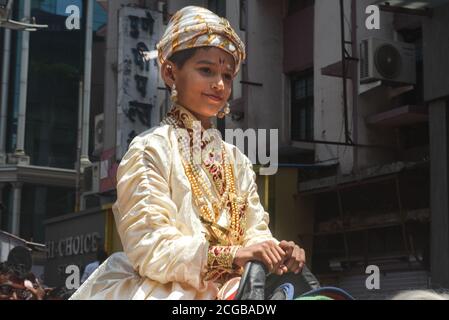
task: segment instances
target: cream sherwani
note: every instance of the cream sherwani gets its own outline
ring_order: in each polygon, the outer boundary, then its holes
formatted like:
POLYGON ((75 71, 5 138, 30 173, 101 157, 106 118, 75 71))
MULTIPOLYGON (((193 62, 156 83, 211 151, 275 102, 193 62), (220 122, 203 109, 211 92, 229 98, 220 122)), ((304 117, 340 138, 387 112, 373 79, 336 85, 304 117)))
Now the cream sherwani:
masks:
MULTIPOLYGON (((220 286, 216 281, 208 281, 205 277, 208 267, 208 251, 211 245, 206 236, 207 230, 199 219, 199 211, 193 200, 192 189, 183 167, 177 141, 172 125, 162 124, 134 138, 120 164, 117 174, 117 200, 113 207, 114 217, 124 250, 109 257, 74 294, 70 299, 215 299, 220 286)), ((248 203, 245 210, 246 220, 246 228, 241 246, 246 246, 268 240, 278 241, 273 238, 268 226, 269 216, 262 206, 257 192, 256 177, 249 159, 234 146, 225 142, 225 150, 234 164, 233 168, 237 192, 247 194, 248 203)), ((223 213, 218 222, 221 226, 229 227, 229 216, 223 213)), ((208 179, 211 188, 213 183, 208 179)))

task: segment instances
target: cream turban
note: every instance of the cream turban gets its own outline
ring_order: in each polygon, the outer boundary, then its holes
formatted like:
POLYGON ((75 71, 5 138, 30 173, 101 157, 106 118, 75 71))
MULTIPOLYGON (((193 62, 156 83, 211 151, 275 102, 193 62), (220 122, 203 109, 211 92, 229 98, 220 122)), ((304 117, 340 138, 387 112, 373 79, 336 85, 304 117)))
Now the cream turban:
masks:
POLYGON ((170 20, 166 30, 161 40, 157 45, 158 53, 158 58, 161 65, 174 53, 181 50, 192 48, 209 46, 221 48, 232 55, 235 61, 235 74, 239 71, 241 63, 245 58, 245 48, 244 44, 232 28, 227 20, 218 16, 205 8, 193 6, 187 6, 175 13, 170 20))

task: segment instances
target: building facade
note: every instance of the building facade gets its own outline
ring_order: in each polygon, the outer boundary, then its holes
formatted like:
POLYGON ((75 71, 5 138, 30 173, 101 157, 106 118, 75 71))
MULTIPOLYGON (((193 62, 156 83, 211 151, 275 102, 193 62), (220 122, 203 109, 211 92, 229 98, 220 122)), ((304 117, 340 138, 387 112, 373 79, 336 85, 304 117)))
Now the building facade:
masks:
MULTIPOLYGON (((1 214, 0 229, 11 233, 28 241, 43 243, 47 242, 46 221, 77 210, 76 200, 77 180, 82 181, 82 176, 77 173, 78 117, 80 101, 80 81, 85 73, 85 56, 84 51, 86 36, 85 28, 81 27, 85 21, 86 1, 46 1, 23 0, 9 2, 9 13, 11 19, 32 23, 32 16, 38 24, 48 26, 33 32, 0 27, 0 54, 2 66, 0 145, 1 214), (79 27, 69 28, 66 22, 73 13, 79 27)), ((90 101, 92 114, 101 113, 103 108, 104 72, 103 60, 105 39, 101 32, 107 21, 105 9, 95 1, 92 12, 92 58, 94 67, 91 71, 90 101)), ((43 270, 37 276, 44 276, 43 270)))
MULTIPOLYGON (((140 49, 152 51, 170 16, 185 5, 200 5, 228 18, 247 47, 247 58, 233 85, 230 116, 217 122, 218 129, 247 129, 274 130, 276 138, 266 144, 276 146, 276 175, 258 175, 258 190, 265 208, 271 215, 270 226, 276 238, 294 240, 306 249, 309 265, 322 283, 344 287, 359 298, 385 298, 399 290, 408 288, 449 287, 449 272, 447 119, 447 79, 442 67, 449 49, 437 37, 447 31, 448 4, 444 1, 419 1, 407 6, 385 6, 382 1, 270 0, 191 0, 141 1, 95 1, 93 35, 88 137, 82 136, 89 149, 77 152, 77 123, 79 84, 86 74, 85 32, 60 30, 62 35, 51 29, 31 35, 29 71, 25 120, 20 111, 21 99, 19 35, 13 36, 9 51, 2 31, 2 52, 12 56, 8 77, 8 119, 3 168, 4 176, 2 228, 56 246, 71 242, 70 256, 53 256, 47 270, 54 275, 71 261, 81 267, 93 258, 94 249, 81 251, 81 237, 96 235, 96 246, 105 246, 109 253, 121 250, 110 208, 116 197, 115 176, 118 164, 131 139, 160 121, 170 106, 167 92, 158 74, 156 60, 144 61, 136 52, 140 49), (380 290, 368 290, 365 283, 367 266, 377 266, 381 273, 380 290), (372 14, 366 9, 373 4, 379 5, 378 26, 372 30, 367 24, 372 14), (17 147, 21 121, 26 123, 24 158, 17 147), (89 162, 78 176, 75 164, 82 154, 89 162), (55 54, 50 67, 44 57, 55 54)), ((51 26, 51 19, 66 20, 66 15, 58 13, 67 1, 51 6, 49 1, 32 1, 35 16, 51 26)), ((257 172, 264 159, 258 158, 254 166, 257 172)))

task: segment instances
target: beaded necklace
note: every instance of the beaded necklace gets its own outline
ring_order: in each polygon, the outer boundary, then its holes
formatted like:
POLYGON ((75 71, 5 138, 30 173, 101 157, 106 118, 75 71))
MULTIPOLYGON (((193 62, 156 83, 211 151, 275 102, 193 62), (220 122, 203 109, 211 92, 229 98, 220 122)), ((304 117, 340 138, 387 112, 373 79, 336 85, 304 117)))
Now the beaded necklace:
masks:
MULTIPOLYGON (((246 199, 242 197, 237 196, 232 164, 227 154, 223 141, 220 141, 222 157, 222 161, 221 165, 223 169, 223 176, 225 183, 223 194, 220 197, 220 192, 216 188, 218 199, 214 196, 202 176, 203 169, 202 165, 194 163, 189 140, 187 142, 185 137, 179 134, 179 130, 175 130, 178 142, 179 150, 182 156, 182 163, 187 177, 191 185, 195 205, 199 208, 201 221, 210 232, 210 236, 215 238, 211 241, 223 245, 239 244, 242 242, 244 233, 244 220, 242 207, 246 206, 246 199), (229 229, 220 226, 217 222, 222 211, 229 209, 230 213, 230 224, 229 229)), ((171 125, 176 129, 183 129, 172 115, 164 119, 163 123, 171 125)))

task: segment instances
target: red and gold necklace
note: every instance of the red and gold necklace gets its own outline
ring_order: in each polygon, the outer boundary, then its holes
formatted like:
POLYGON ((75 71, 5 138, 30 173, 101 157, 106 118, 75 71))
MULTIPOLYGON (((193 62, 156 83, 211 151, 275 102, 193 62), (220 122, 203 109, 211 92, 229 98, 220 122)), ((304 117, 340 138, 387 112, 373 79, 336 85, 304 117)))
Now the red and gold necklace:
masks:
MULTIPOLYGON (((203 178, 201 172, 204 170, 202 164, 195 164, 191 151, 190 144, 186 142, 184 138, 178 134, 178 130, 174 130, 177 135, 178 144, 182 157, 182 163, 187 177, 191 185, 195 205, 199 208, 203 224, 208 228, 211 233, 211 241, 221 245, 233 245, 242 244, 245 225, 245 218, 244 213, 247 203, 247 199, 237 195, 233 170, 233 166, 227 154, 223 141, 220 141, 221 146, 223 175, 225 185, 223 193, 218 199, 212 193, 209 186, 203 178), (217 223, 222 211, 228 209, 230 210, 229 222, 230 220, 229 229, 222 227, 217 223)), ((172 116, 168 116, 163 122, 172 126, 176 129, 182 129, 178 120, 172 116)), ((220 195, 219 189, 215 192, 220 195)))

